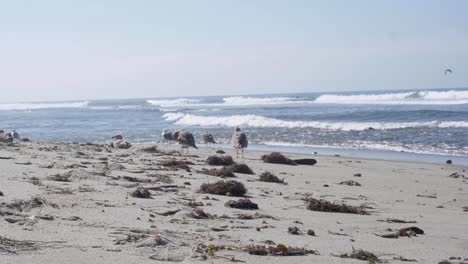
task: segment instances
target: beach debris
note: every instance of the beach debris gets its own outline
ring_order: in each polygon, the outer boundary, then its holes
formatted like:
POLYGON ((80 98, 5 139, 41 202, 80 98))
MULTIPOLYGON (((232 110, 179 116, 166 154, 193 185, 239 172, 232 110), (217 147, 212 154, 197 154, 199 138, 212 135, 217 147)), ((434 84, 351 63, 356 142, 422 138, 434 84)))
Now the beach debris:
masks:
POLYGON ((126 168, 126 167, 118 163, 114 163, 110 165, 107 167, 111 170, 125 170, 126 168))
POLYGON ((468 264, 468 259, 466 256, 465 258, 459 257, 451 257, 447 260, 443 260, 437 263, 440 264, 468 264))
POLYGON ((214 166, 224 166, 233 165, 234 163, 234 162, 231 156, 220 156, 212 155, 214 156, 209 156, 206 161, 206 164, 214 166))
POLYGON ((145 239, 144 240, 137 243, 136 247, 153 247, 166 245, 170 242, 168 240, 164 238, 160 235, 153 235, 155 236, 150 236, 145 239))
POLYGON ((236 157, 238 158, 239 156, 238 151, 241 150, 241 154, 242 160, 244 157, 244 149, 248 147, 248 141, 247 137, 245 133, 241 132, 241 129, 238 127, 236 127, 233 132, 232 138, 231 141, 232 145, 236 150, 236 157))
POLYGON ((280 164, 293 165, 297 165, 294 161, 286 157, 280 153, 278 152, 272 152, 272 153, 265 155, 264 155, 260 158, 266 163, 280 164))
POLYGON ((452 164, 453 163, 452 160, 450 160, 450 159, 446 161, 446 164, 452 164))
POLYGON ((25 161, 23 162, 14 162, 15 164, 20 165, 29 165, 33 164, 29 161, 25 161))
POLYGON ((449 175, 450 178, 459 178, 468 179, 468 177, 467 177, 464 175, 460 173, 456 172, 449 175))
POLYGON ((195 219, 210 219, 215 218, 215 216, 207 213, 201 209, 200 208, 196 208, 188 214, 186 215, 188 216, 195 219))
POLYGON ((367 251, 360 249, 357 250, 353 249, 354 250, 350 253, 347 253, 339 255, 340 258, 349 258, 367 261, 371 264, 378 263, 380 262, 380 259, 374 254, 368 251, 367 251))
POLYGON ((138 188, 131 193, 131 196, 137 198, 150 199, 151 197, 151 193, 146 189, 141 187, 139 188, 138 188))
POLYGON ((0 196, 4 196, 4 194, 1 190, 0 192, 0 196))
POLYGON ((21 252, 34 251, 49 247, 54 247, 58 244, 64 241, 53 241, 47 242, 27 240, 18 240, 10 238, 4 236, 0 236, 0 253, 12 254, 16 255, 21 252))
POLYGON ((47 177, 48 180, 62 182, 70 182, 71 180, 71 173, 67 172, 66 172, 62 174, 55 174, 48 176, 47 177))
POLYGON ((300 229, 296 226, 292 227, 288 227, 288 233, 295 235, 300 235, 301 233, 300 229))
POLYGON ((216 153, 219 154, 224 154, 227 153, 223 150, 217 150, 216 153))
POLYGON ((245 213, 239 214, 237 215, 237 219, 246 220, 251 220, 263 218, 268 219, 278 220, 278 219, 272 216, 263 214, 260 214, 257 212, 253 214, 243 214, 245 213))
POLYGON ((176 169, 182 169, 187 171, 190 172, 190 167, 187 165, 194 165, 196 164, 190 161, 179 160, 173 159, 169 159, 171 160, 166 160, 161 162, 160 165, 166 167, 170 167, 176 169))
POLYGON ((180 252, 176 251, 167 251, 163 252, 157 252, 156 254, 149 256, 149 259, 156 260, 156 261, 165 263, 168 262, 182 262, 185 260, 187 253, 180 252))
POLYGON ((310 165, 312 166, 316 164, 317 162, 317 160, 315 159, 308 158, 305 158, 301 159, 295 159, 293 160, 296 164, 301 165, 310 165))
POLYGON ((324 212, 343 213, 366 215, 370 214, 367 212, 363 206, 358 206, 360 207, 347 205, 343 203, 339 204, 334 202, 333 203, 322 199, 307 198, 306 201, 306 206, 308 210, 324 212))
POLYGON ((69 221, 77 221, 82 219, 78 216, 70 216, 68 217, 63 217, 62 220, 69 221))
POLYGON ((283 244, 277 244, 276 246, 272 246, 268 245, 269 246, 259 245, 251 245, 246 248, 247 252, 252 255, 269 256, 267 255, 274 256, 296 256, 312 254, 315 255, 319 255, 319 252, 315 250, 310 250, 303 248, 293 247, 289 247, 283 244))
POLYGON ((204 134, 203 137, 204 143, 206 144, 213 143, 211 144, 216 144, 216 143, 212 134, 204 134))
POLYGON ((15 159, 13 157, 5 156, 0 156, 0 160, 6 160, 15 159))
POLYGON ((343 181, 339 183, 340 185, 355 186, 361 186, 361 184, 359 182, 351 180, 346 180, 348 181, 343 181))
POLYGON ((310 228, 307 232, 308 235, 312 236, 316 236, 315 231, 311 229, 310 228))
POLYGON ((357 177, 362 177, 362 174, 360 173, 356 173, 352 176, 357 177))
POLYGON ((173 210, 169 210, 162 212, 157 212, 156 214, 163 216, 168 216, 173 215, 179 212, 181 210, 179 209, 175 209, 173 210))
POLYGON ((337 232, 332 231, 328 230, 328 234, 339 236, 349 236, 349 234, 337 232))
POLYGON ((224 178, 232 178, 236 177, 232 171, 228 169, 223 167, 222 169, 209 169, 211 170, 205 169, 200 170, 202 171, 197 171, 198 173, 202 173, 202 174, 214 176, 224 178))
POLYGON ((413 220, 408 220, 410 221, 399 219, 392 218, 388 218, 386 219, 382 219, 376 220, 380 222, 395 223, 417 223, 417 222, 413 220))
POLYGON ((228 180, 230 181, 218 181, 214 183, 206 183, 201 185, 199 191, 199 192, 204 193, 206 193, 218 195, 239 196, 244 196, 247 191, 247 190, 244 185, 240 182, 232 180, 228 180))
POLYGON ((426 198, 430 198, 435 199, 437 198, 436 194, 428 194, 430 195, 422 194, 417 194, 417 197, 426 198))
POLYGON ((21 138, 20 141, 23 142, 31 142, 31 140, 29 138, 25 137, 26 138, 21 138))
POLYGON ((413 226, 411 227, 403 228, 398 231, 398 235, 401 236, 411 237, 413 236, 420 235, 424 234, 424 231, 417 227, 413 226))
POLYGON ((147 183, 151 182, 151 179, 146 179, 146 178, 144 179, 135 177, 127 176, 122 176, 122 179, 126 180, 130 182, 132 182, 147 183))
POLYGON ((149 146, 151 147, 147 147, 140 149, 140 150, 147 153, 160 153, 160 152, 157 146, 149 146))
POLYGON ((284 179, 280 179, 276 176, 270 172, 266 171, 259 175, 259 181, 267 182, 280 183, 284 183, 284 179))
POLYGON ((409 228, 404 228, 397 230, 399 231, 383 234, 378 234, 378 236, 385 238, 390 238, 407 237, 411 237, 419 235, 424 234, 424 231, 421 229, 417 227, 407 227, 409 228))
POLYGON ((419 262, 415 259, 411 259, 400 256, 396 257, 394 257, 393 260, 397 260, 403 262, 419 262))
POLYGON ((466 206, 462 207, 462 208, 464 212, 468 212, 468 206, 466 206))
POLYGON ((227 200, 229 201, 225 202, 225 206, 227 207, 239 209, 250 210, 257 210, 259 209, 258 204, 257 204, 253 202, 249 199, 241 199, 237 200, 227 200))
POLYGON ((235 173, 248 174, 254 174, 253 170, 247 165, 245 164, 235 164, 225 167, 227 169, 235 173))
MULTIPOLYGON (((34 208, 41 207, 44 205, 48 204, 46 199, 40 196, 33 196, 31 199, 27 200, 15 200, 10 203, 6 203, 4 202, 0 204, 0 208, 4 207, 4 208, 16 210, 21 212, 26 211, 28 211, 34 208)), ((54 206, 56 205, 50 204, 54 206)))

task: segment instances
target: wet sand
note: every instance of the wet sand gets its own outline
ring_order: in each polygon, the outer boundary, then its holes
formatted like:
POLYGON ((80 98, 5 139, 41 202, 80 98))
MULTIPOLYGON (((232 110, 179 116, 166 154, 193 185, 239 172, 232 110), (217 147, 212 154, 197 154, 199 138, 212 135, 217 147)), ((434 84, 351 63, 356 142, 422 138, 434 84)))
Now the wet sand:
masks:
POLYGON ((392 263, 414 260, 420 263, 437 263, 451 257, 468 257, 468 174, 464 166, 400 162, 297 154, 286 154, 291 159, 314 158, 319 162, 314 165, 289 165, 265 163, 259 158, 266 153, 247 150, 245 160, 236 158, 234 150, 224 150, 238 163, 248 165, 255 174, 235 173, 235 178, 224 179, 239 181, 247 188, 246 197, 258 205, 259 210, 245 210, 227 207, 225 203, 229 200, 238 201, 240 197, 199 193, 200 185, 219 181, 219 177, 207 175, 202 170, 221 169, 206 164, 207 156, 217 155, 215 146, 190 150, 190 155, 180 155, 178 145, 158 144, 156 150, 141 150, 154 145, 135 145, 128 149, 114 149, 106 145, 86 144, 21 142, 13 145, 0 145, 0 226, 0 263, 156 263, 160 262, 191 263, 367 263, 361 260, 340 257, 363 250, 372 253, 381 261, 392 263), (365 210, 369 214, 356 214, 314 211, 306 209, 309 199, 322 199, 339 205, 344 204, 365 210), (267 170, 288 184, 258 181, 259 175, 267 170), (252 254, 254 246, 268 251, 266 256, 252 254), (146 199, 131 196, 138 189, 150 196, 146 199), (416 226, 425 233, 407 231, 399 229, 416 226), (290 256, 294 252, 306 255, 290 256), (164 162, 173 161, 174 166, 164 162))

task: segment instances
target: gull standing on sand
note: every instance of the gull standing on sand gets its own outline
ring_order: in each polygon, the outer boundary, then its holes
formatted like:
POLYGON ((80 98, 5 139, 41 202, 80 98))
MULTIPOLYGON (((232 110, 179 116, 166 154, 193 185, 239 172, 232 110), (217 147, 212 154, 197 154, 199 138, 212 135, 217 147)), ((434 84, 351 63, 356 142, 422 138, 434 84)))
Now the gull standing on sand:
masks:
POLYGON ((242 133, 240 128, 238 127, 237 126, 234 130, 234 132, 232 138, 232 144, 233 146, 236 150, 236 157, 239 157, 238 150, 241 149, 242 160, 244 157, 244 148, 247 148, 248 146, 248 140, 246 134, 242 133))
POLYGON ((213 143, 211 144, 216 144, 216 143, 212 134, 204 134, 203 137, 204 143, 206 144, 213 143))
POLYGON ((177 141, 178 141, 179 134, 181 131, 182 130, 177 130, 179 131, 174 131, 176 132, 172 133, 172 140, 177 141))
POLYGON ((188 148, 191 147, 198 149, 198 148, 195 144, 195 140, 193 136, 193 134, 188 131, 184 130, 183 130, 178 133, 178 137, 177 139, 179 144, 181 145, 182 151, 183 153, 183 149, 186 148, 188 154, 188 148))
POLYGON ((127 149, 131 147, 131 145, 128 141, 124 139, 122 135, 116 135, 112 137, 113 141, 110 145, 111 147, 119 149, 127 149))
POLYGON ((11 133, 10 131, 10 135, 14 138, 12 139, 20 139, 20 137, 18 133, 14 130, 13 129, 11 133))
POLYGON ((173 140, 173 133, 165 129, 164 129, 161 135, 163 139, 168 140, 173 140))
POLYGON ((11 133, 6 134, 0 133, 0 142, 3 143, 12 143, 14 139, 12 135, 11 134, 11 133))

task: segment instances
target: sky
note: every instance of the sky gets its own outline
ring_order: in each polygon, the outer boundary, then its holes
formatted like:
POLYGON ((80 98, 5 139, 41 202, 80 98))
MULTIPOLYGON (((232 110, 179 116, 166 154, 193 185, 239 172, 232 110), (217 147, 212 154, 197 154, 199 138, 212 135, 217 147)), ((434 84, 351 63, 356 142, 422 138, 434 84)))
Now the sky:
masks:
POLYGON ((325 0, 321 1, 307 0, 165 0, 80 0, 0 1, 0 102, 22 102, 35 101, 218 95, 399 89, 461 88, 468 86, 468 1, 460 0, 325 0), (453 69, 453 74, 443 75, 446 68, 453 69))

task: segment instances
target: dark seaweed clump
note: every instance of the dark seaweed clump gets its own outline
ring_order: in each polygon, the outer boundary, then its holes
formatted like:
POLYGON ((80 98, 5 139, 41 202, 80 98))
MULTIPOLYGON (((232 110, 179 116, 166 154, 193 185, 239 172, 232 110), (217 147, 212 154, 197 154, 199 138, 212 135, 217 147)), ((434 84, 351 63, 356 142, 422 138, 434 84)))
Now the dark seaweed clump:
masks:
POLYGON ((306 202, 307 204, 307 208, 308 210, 324 212, 344 213, 355 214, 368 215, 369 213, 362 207, 350 206, 350 205, 334 203, 325 200, 321 200, 312 198, 308 198, 306 202))
POLYGON ((254 174, 253 170, 247 165, 245 164, 235 164, 228 166, 225 168, 235 173, 248 174, 254 174))
POLYGON ((206 164, 214 166, 228 166, 234 164, 234 162, 231 156, 219 156, 213 155, 215 156, 209 156, 206 161, 206 164))
POLYGON ((279 178, 273 174, 267 171, 266 171, 262 173, 259 178, 259 181, 267 182, 280 183, 284 183, 284 180, 279 178))
POLYGON ((230 181, 218 181, 214 183, 206 183, 201 185, 200 188, 199 192, 203 193, 207 193, 217 195, 227 195, 240 197, 244 196, 247 191, 247 190, 244 185, 240 182, 232 180, 228 180, 230 181))
POLYGON ((294 161, 286 157, 282 154, 278 152, 272 152, 271 154, 265 155, 262 156, 262 160, 266 163, 282 164, 291 165, 297 165, 294 161))

